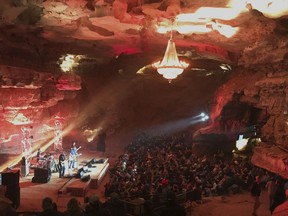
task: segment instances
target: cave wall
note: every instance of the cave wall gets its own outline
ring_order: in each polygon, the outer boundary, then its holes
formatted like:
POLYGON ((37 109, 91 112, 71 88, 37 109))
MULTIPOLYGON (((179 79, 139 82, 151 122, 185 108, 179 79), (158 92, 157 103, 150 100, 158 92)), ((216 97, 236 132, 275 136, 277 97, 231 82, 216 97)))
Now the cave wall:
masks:
POLYGON ((81 81, 80 77, 74 74, 55 74, 36 71, 28 69, 0 65, 0 141, 1 153, 14 154, 22 154, 22 143, 24 139, 30 139, 32 143, 33 150, 48 140, 54 137, 55 121, 59 118, 63 119, 63 125, 67 124, 71 118, 75 118, 78 114, 79 103, 75 99, 78 94, 74 93, 81 89, 81 81), (25 137, 26 131, 29 135, 25 137))
POLYGON ((214 131, 222 132, 237 131, 237 127, 240 129, 246 127, 251 126, 251 123, 261 125, 261 138, 263 142, 273 143, 288 148, 287 141, 287 87, 288 89, 287 82, 288 77, 287 70, 287 62, 285 63, 281 62, 272 66, 270 65, 265 65, 259 66, 255 69, 239 68, 228 82, 220 88, 216 94, 215 101, 215 105, 211 114, 213 121, 212 127, 214 131), (250 107, 259 111, 257 112, 251 112, 250 107), (229 125, 225 127, 220 126, 224 124, 229 125), (248 121, 254 118, 254 122, 248 121), (252 115, 257 115, 256 117, 252 115))
MULTIPOLYGON (((208 136, 214 133, 219 134, 224 134, 228 137, 235 137, 231 139, 235 146, 238 135, 256 124, 259 130, 258 135, 261 139, 261 143, 254 150, 252 158, 252 162, 256 165, 279 174, 287 178, 287 170, 288 146, 287 133, 288 127, 287 123, 288 117, 287 112, 288 66, 288 62, 285 60, 277 63, 257 65, 252 68, 239 67, 231 77, 231 79, 216 92, 214 106, 211 113, 211 124, 207 127, 201 129, 193 135, 196 140, 206 134, 208 136)), ((193 145, 200 145, 202 142, 197 142, 193 145)), ((230 147, 226 146, 224 149, 230 147)))

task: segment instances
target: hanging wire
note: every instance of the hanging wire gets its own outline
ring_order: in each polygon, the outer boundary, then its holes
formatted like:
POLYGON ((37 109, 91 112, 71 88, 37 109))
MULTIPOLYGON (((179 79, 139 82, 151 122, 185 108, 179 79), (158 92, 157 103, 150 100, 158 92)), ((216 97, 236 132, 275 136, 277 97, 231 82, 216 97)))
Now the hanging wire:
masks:
POLYGON ((170 40, 172 40, 173 34, 174 20, 174 18, 172 18, 171 21, 171 27, 170 36, 170 40))

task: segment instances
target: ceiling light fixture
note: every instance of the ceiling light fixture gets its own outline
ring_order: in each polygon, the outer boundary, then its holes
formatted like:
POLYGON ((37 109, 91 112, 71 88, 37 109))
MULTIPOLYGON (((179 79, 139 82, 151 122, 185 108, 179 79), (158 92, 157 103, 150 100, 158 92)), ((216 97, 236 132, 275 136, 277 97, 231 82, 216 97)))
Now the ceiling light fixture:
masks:
POLYGON ((73 71, 73 69, 74 69, 79 65, 79 61, 85 56, 81 55, 77 55, 67 54, 63 56, 59 59, 58 64, 59 64, 62 71, 67 73, 73 71))
POLYGON ((173 26, 172 24, 170 38, 167 45, 167 47, 164 56, 161 62, 159 61, 152 64, 152 66, 156 68, 158 73, 162 75, 164 78, 168 79, 169 83, 179 75, 183 73, 184 69, 188 67, 189 64, 183 61, 179 61, 176 49, 175 43, 172 38, 173 26))

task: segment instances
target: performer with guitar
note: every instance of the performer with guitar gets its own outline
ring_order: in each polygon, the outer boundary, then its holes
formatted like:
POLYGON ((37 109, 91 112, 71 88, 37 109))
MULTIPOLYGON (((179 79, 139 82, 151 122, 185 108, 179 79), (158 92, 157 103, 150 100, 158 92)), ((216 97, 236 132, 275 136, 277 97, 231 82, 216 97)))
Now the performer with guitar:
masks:
POLYGON ((73 141, 72 147, 70 151, 69 161, 70 159, 69 169, 74 168, 75 168, 75 165, 77 157, 81 155, 82 154, 78 154, 78 150, 82 147, 81 146, 77 148, 76 145, 75 141, 74 143, 73 141))
POLYGON ((58 168, 59 174, 59 178, 60 178, 64 177, 65 171, 65 163, 66 157, 65 159, 65 154, 64 152, 60 154, 59 157, 59 164, 58 168))

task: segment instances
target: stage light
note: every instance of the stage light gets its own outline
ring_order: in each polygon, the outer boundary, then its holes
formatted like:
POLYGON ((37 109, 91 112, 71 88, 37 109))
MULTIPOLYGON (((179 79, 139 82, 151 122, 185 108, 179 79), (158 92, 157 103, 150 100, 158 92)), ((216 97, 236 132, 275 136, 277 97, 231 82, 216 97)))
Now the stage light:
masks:
POLYGON ((205 121, 209 119, 209 116, 206 114, 202 112, 200 115, 202 121, 205 121))
POLYGON ((202 119, 202 121, 205 121, 209 119, 209 117, 208 116, 204 116, 202 119))

